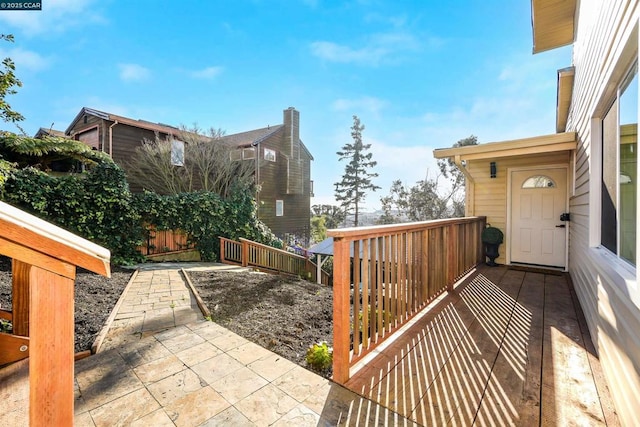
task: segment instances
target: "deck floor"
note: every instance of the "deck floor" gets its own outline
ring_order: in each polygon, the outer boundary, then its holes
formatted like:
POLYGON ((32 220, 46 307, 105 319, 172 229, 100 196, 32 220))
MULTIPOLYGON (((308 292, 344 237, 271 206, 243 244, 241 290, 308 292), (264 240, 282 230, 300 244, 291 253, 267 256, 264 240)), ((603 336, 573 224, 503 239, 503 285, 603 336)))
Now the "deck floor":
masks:
POLYGON ((491 268, 483 266, 471 275, 452 292, 435 303, 420 320, 356 373, 346 385, 352 390, 422 425, 618 425, 617 417, 582 313, 568 275, 561 273, 516 270, 502 266, 491 268))

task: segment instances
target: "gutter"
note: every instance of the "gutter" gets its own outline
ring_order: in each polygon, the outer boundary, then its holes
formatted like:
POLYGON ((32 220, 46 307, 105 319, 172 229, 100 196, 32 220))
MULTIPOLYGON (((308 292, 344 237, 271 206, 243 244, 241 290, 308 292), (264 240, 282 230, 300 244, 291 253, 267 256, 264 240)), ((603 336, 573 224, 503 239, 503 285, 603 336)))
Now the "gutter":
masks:
POLYGON ((119 124, 118 120, 115 120, 113 124, 109 126, 109 154, 112 159, 113 159, 112 148, 113 150, 113 140, 112 136, 113 136, 112 132, 112 128, 116 125, 119 124))

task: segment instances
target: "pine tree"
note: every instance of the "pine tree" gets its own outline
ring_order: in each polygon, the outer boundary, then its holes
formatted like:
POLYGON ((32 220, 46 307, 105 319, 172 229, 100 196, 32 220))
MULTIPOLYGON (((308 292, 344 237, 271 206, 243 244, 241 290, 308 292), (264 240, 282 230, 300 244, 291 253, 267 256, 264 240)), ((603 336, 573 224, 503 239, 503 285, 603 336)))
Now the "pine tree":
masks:
POLYGON ((340 182, 335 183, 336 188, 335 193, 335 198, 340 203, 346 214, 354 213, 354 226, 359 226, 359 209, 361 204, 365 199, 368 191, 375 191, 381 188, 372 183, 372 179, 379 175, 369 171, 376 166, 377 162, 372 160, 372 153, 368 152, 372 144, 363 144, 362 139, 362 132, 365 127, 360 123, 360 119, 354 115, 351 129, 352 143, 345 144, 342 148, 342 150, 337 152, 340 161, 347 160, 348 162, 345 166, 345 171, 340 182))

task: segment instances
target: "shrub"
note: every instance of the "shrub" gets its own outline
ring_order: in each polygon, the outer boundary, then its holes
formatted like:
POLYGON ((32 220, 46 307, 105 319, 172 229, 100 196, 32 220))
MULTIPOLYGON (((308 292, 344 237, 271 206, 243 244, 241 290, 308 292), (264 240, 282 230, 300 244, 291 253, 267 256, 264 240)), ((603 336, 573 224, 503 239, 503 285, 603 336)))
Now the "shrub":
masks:
POLYGON ((205 192, 182 193, 175 195, 162 196, 155 193, 147 192, 134 196, 135 209, 139 212, 144 223, 155 226, 158 230, 179 229, 187 232, 204 260, 219 260, 220 236, 235 240, 245 238, 276 247, 282 247, 281 241, 257 218, 255 202, 249 187, 236 187, 228 199, 224 199, 214 193, 205 192))
POLYGON ((325 341, 320 343, 314 344, 308 348, 306 355, 306 361, 309 366, 314 370, 320 372, 325 371, 332 366, 333 356, 333 350, 325 341))
POLYGON ((16 170, 6 180, 4 197, 5 201, 109 249, 111 253, 111 261, 115 264, 129 264, 143 259, 135 249, 142 241, 142 229, 138 215, 131 205, 131 195, 122 170, 114 163, 103 163, 84 174, 53 177, 32 167, 16 170))

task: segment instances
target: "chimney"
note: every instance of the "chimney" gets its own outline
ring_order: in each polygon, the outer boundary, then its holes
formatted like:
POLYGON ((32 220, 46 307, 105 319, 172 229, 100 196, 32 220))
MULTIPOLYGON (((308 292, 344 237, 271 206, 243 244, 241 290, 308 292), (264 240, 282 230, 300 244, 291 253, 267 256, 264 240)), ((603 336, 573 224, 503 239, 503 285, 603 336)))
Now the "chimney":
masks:
POLYGON ((285 136, 285 140, 290 150, 289 151, 291 158, 299 158, 300 154, 299 141, 299 112, 294 107, 290 107, 284 111, 284 120, 283 118, 285 136))

